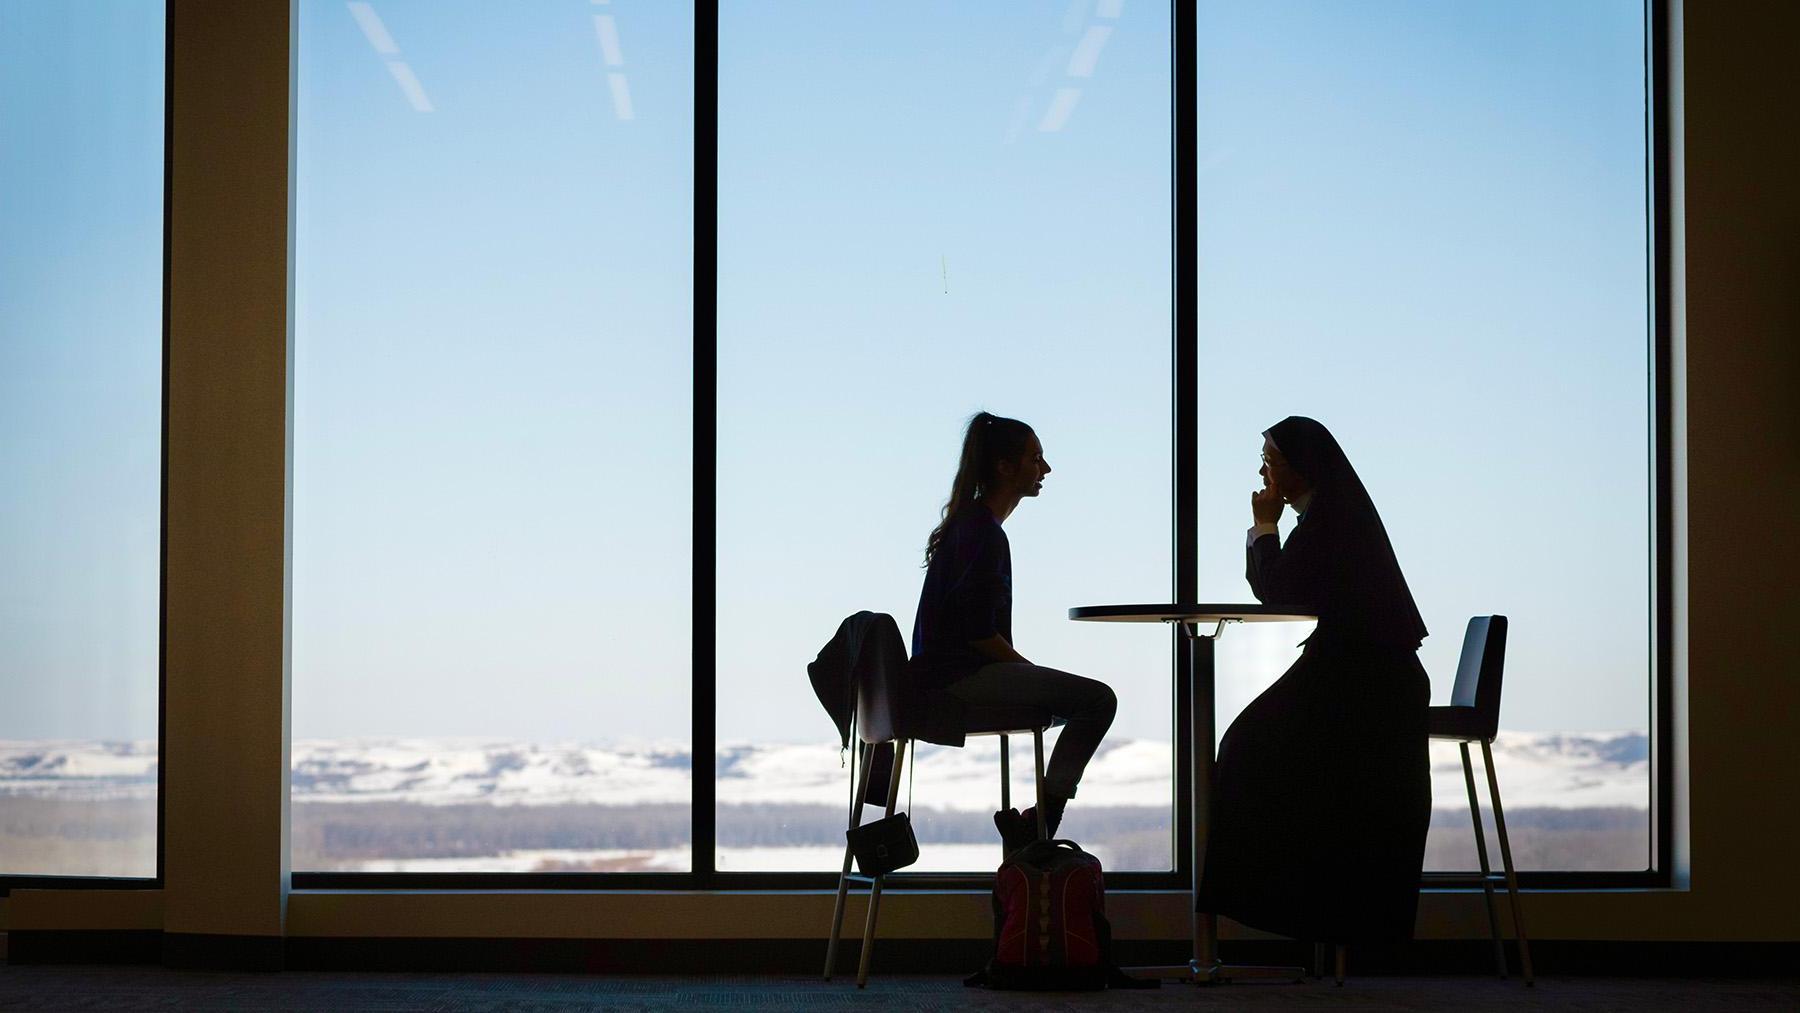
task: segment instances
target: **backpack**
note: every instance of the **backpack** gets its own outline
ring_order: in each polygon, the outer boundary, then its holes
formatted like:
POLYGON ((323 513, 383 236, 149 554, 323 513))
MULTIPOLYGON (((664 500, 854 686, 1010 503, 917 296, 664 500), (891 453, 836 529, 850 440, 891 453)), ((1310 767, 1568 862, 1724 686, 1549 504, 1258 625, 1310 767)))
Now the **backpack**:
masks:
POLYGON ((1096 990, 1111 987, 1152 988, 1160 984, 1154 981, 1141 982, 1122 973, 1111 961, 1111 928, 1105 916, 1103 876, 1100 861, 1069 840, 1038 840, 1012 853, 998 870, 994 889, 995 953, 984 969, 965 981, 966 985, 1005 989, 1096 990))

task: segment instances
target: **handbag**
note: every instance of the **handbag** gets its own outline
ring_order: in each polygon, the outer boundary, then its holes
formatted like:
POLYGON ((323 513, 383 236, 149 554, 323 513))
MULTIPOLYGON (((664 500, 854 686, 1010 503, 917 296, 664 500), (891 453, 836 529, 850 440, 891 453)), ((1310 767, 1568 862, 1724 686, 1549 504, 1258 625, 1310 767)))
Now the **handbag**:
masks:
MULTIPOLYGON (((881 876, 913 864, 919 859, 919 849, 908 812, 903 811, 847 830, 846 838, 860 874, 869 877, 881 876)), ((908 810, 912 799, 912 768, 908 766, 908 810)), ((895 762, 903 762, 904 753, 896 748, 895 762)))
POLYGON ((871 877, 880 876, 915 863, 919 857, 919 848, 907 812, 900 812, 847 831, 846 836, 860 874, 871 877))

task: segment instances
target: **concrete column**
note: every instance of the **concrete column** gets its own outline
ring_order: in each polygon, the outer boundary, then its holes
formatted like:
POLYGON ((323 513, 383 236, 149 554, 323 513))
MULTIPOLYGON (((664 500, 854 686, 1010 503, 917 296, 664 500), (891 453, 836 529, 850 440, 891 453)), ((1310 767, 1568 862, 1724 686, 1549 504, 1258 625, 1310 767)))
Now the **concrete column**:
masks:
POLYGON ((288 546, 291 464, 291 323, 294 0, 168 0, 168 164, 164 791, 165 959, 171 963, 279 967, 288 885, 288 546))

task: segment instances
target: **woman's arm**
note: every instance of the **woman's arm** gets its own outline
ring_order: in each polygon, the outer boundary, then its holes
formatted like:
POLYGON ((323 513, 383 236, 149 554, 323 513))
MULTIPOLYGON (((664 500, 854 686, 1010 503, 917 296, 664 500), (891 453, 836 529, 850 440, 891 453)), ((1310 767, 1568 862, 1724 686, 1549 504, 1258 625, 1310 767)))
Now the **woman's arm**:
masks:
POLYGON ((1284 548, 1274 528, 1283 510, 1283 502, 1277 490, 1265 480, 1265 486, 1251 495, 1251 505, 1255 523, 1246 553, 1246 579, 1259 602, 1287 606, 1301 606, 1317 612, 1316 600, 1324 596, 1323 575, 1319 570, 1319 546, 1315 544, 1316 528, 1295 529, 1284 548))
POLYGON ((1009 628, 1010 622, 1002 624, 1011 612, 1010 564, 1008 547, 1002 534, 994 527, 979 547, 953 593, 953 607, 960 617, 959 625, 969 647, 983 658, 995 662, 1029 662, 1016 651, 1003 631, 1009 628))
POLYGON ((1315 545, 1309 544, 1310 540, 1297 529, 1284 549, 1277 535, 1262 535, 1247 548, 1246 578, 1257 600, 1265 604, 1302 607, 1316 612, 1324 590, 1324 574, 1320 572, 1315 545))

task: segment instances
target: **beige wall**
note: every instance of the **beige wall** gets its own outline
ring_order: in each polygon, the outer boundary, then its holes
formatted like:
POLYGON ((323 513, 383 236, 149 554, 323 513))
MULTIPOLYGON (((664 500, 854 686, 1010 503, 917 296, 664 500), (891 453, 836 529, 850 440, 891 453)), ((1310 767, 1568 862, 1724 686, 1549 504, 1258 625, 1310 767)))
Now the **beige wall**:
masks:
POLYGON ((1800 890, 1792 865, 1800 854, 1800 814, 1793 802, 1800 768, 1800 672, 1793 635, 1800 598, 1800 269, 1800 138, 1792 125, 1800 101, 1799 3, 1767 0, 1756 3, 1689 3, 1686 13, 1686 265, 1689 713, 1693 890, 1706 903, 1703 917, 1754 926, 1771 938, 1800 939, 1800 890))
MULTIPOLYGON (((223 239, 177 246, 176 295, 220 297, 223 307, 191 307, 174 321, 170 387, 188 392, 192 419, 170 435, 172 548, 179 529, 187 549, 170 561, 168 889, 160 893, 18 891, 0 915, 15 928, 142 928, 252 934, 442 936, 799 937, 819 934, 829 915, 829 895, 666 893, 293 893, 283 914, 285 764, 286 666, 273 654, 284 579, 275 567, 277 502, 285 503, 285 298, 267 287, 285 266, 285 221, 274 218, 270 184, 287 170, 271 147, 288 126, 269 66, 285 69, 288 0, 245 6, 177 0, 177 11, 234 9, 237 24, 206 35, 219 68, 188 67, 202 93, 188 114, 245 132, 243 137, 177 133, 209 162, 242 145, 249 188, 186 212, 235 231, 223 239), (217 243, 242 243, 250 264, 231 263, 217 243), (201 761, 228 772, 200 774, 201 761)), ((1786 0, 1691 4, 1685 12, 1675 194, 1685 285, 1677 283, 1677 465, 1678 723, 1677 890, 1533 893, 1526 908, 1534 938, 1646 940, 1800 940, 1800 814, 1791 801, 1800 764, 1800 676, 1789 635, 1800 567, 1800 223, 1800 145, 1791 126, 1800 91, 1792 40, 1800 37, 1800 5, 1786 0)), ((984 898, 966 893, 898 896, 883 908, 885 937, 983 937, 991 930, 984 898)), ((1129 894, 1110 900, 1121 936, 1177 939, 1186 929, 1185 895, 1129 894)), ((1419 927, 1424 938, 1480 937, 1486 929, 1477 894, 1428 894, 1419 927)), ((1570 523, 1604 523, 1614 504, 1570 504, 1570 523)), ((216 174, 220 167, 181 157, 177 172, 216 174)))
POLYGON ((288 787, 287 563, 290 357, 290 141, 292 0, 173 0, 168 4, 170 117, 167 406, 166 597, 163 767, 165 885, 164 925, 171 932, 279 936, 286 890, 288 787))

